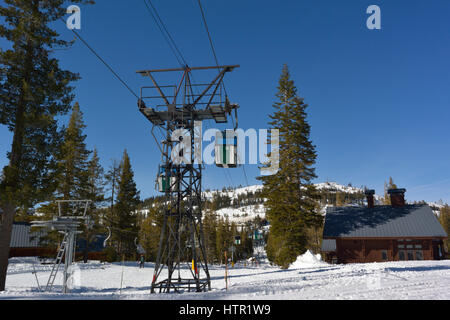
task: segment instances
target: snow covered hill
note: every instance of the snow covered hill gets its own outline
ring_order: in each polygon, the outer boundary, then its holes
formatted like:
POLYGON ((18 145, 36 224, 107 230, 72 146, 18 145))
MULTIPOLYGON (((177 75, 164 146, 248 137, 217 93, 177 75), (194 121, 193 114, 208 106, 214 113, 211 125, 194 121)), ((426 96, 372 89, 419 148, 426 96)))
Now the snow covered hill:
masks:
MULTIPOLYGON (((259 205, 254 205, 244 206, 237 208, 232 207, 222 208, 215 213, 223 218, 227 218, 231 221, 240 224, 250 221, 257 217, 265 219, 265 209, 263 204, 259 205)), ((256 193, 262 191, 263 185, 255 185, 253 186, 244 187, 228 190, 219 190, 207 191, 203 193, 204 198, 212 202, 214 196, 226 196, 232 200, 237 200, 239 196, 251 193, 255 194, 256 193)), ((346 186, 333 182, 316 183, 315 185, 318 190, 326 190, 332 192, 340 192, 352 194, 364 192, 363 188, 358 188, 351 186, 346 186)), ((325 206, 322 211, 324 215, 326 211, 326 207, 325 206)), ((376 195, 375 199, 378 200, 382 197, 376 195)))
MULTIPOLYGON (((262 190, 263 186, 261 185, 253 185, 255 186, 241 187, 236 189, 223 191, 219 190, 207 191, 203 193, 204 197, 209 200, 211 200, 214 194, 218 194, 223 196, 227 195, 232 199, 236 199, 238 195, 250 193, 255 193, 262 190)), ((340 184, 335 182, 326 182, 314 184, 317 189, 320 190, 336 191, 353 194, 363 192, 365 191, 361 188, 354 187, 350 185, 346 186, 340 184)), ((376 196, 376 198, 381 198, 380 196, 376 196)))
MULTIPOLYGON (((5 291, 0 293, 0 300, 13 299, 135 299, 144 300, 315 300, 339 300, 360 299, 379 300, 383 299, 416 300, 426 299, 439 300, 450 299, 450 261, 418 261, 341 265, 328 265, 309 253, 299 258, 287 271, 262 262, 258 267, 240 264, 229 268, 229 280, 228 291, 225 290, 225 266, 211 265, 210 270, 212 282, 212 291, 205 293, 192 293, 164 295, 149 295, 154 264, 147 264, 145 269, 139 269, 136 262, 125 263, 123 268, 120 263, 112 264, 101 264, 97 262, 76 265, 78 283, 69 295, 63 295, 57 292, 61 290, 62 276, 60 271, 55 282, 56 287, 53 293, 39 293, 35 277, 32 273, 34 260, 29 258, 25 259, 11 259, 5 291), (120 289, 123 269, 122 291, 120 289)), ((52 266, 35 265, 40 285, 46 283, 52 266)), ((181 271, 187 276, 191 274, 187 268, 181 271)))
MULTIPOLYGON (((231 221, 241 224, 252 220, 256 217, 265 218, 265 209, 263 204, 257 205, 244 206, 237 208, 230 207, 221 209, 215 212, 220 216, 227 217, 231 221)), ((229 190, 223 190, 207 191, 203 193, 205 198, 210 201, 213 199, 214 195, 227 196, 232 200, 236 200, 238 196, 262 191, 263 185, 255 185, 253 186, 245 187, 229 190)), ((323 190, 333 192, 340 192, 350 194, 362 193, 365 189, 356 187, 349 185, 345 186, 335 182, 324 182, 315 184, 316 188, 319 190, 323 190)), ((439 210, 445 205, 434 202, 429 202, 428 204, 436 215, 439 215, 440 211, 439 210)), ((375 203, 378 205, 382 205, 382 200, 383 196, 375 195, 375 203)), ((325 215, 327 206, 323 206, 321 211, 325 215)))
POLYGON ((319 190, 339 191, 352 194, 357 193, 363 192, 365 191, 361 188, 357 188, 350 185, 346 186, 339 184, 335 182, 326 182, 322 183, 318 183, 314 186, 319 190))
POLYGON ((261 191, 263 187, 262 185, 255 185, 253 186, 243 187, 230 190, 221 191, 219 190, 207 191, 203 192, 203 196, 208 200, 212 200, 214 195, 218 195, 225 196, 225 195, 231 198, 232 200, 237 199, 238 196, 243 194, 254 193, 261 191))

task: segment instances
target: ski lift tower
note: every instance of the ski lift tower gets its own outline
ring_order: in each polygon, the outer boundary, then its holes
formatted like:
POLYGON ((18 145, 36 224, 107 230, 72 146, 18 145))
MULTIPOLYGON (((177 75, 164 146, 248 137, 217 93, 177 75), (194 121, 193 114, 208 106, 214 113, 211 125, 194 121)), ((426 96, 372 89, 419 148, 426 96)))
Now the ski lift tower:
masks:
POLYGON ((211 289, 211 285, 203 234, 202 219, 202 163, 197 160, 202 151, 202 133, 197 125, 207 120, 213 120, 217 123, 227 123, 233 112, 237 115, 238 104, 230 104, 222 89, 224 76, 238 67, 237 65, 211 67, 186 67, 177 69, 145 70, 136 72, 151 79, 153 86, 142 87, 138 104, 140 112, 153 124, 152 133, 162 155, 161 171, 158 175, 158 183, 166 198, 161 236, 152 282, 151 294, 158 290, 163 293, 190 291, 203 292, 211 289), (155 77, 176 73, 182 75, 177 84, 161 86, 155 77), (190 150, 180 155, 178 148, 183 138, 173 136, 181 130, 186 133, 183 137, 190 136, 190 150), (213 72, 212 81, 201 84, 195 84, 191 81, 193 72, 205 74, 213 72), (182 278, 180 269, 182 262, 189 266, 190 276, 182 278), (173 161, 172 154, 178 154, 187 159, 189 163, 177 163, 173 161), (154 133, 155 128, 159 128, 164 140, 160 144, 154 133), (162 281, 160 279, 166 266, 167 275, 162 281), (155 95, 147 95, 152 91, 155 95))
POLYGON ((58 206, 58 215, 49 221, 32 221, 32 227, 44 227, 55 230, 64 235, 59 247, 56 259, 55 259, 46 287, 46 291, 51 291, 57 274, 61 264, 64 258, 63 285, 63 293, 69 293, 69 280, 71 273, 71 267, 74 261, 76 246, 76 235, 82 232, 77 230, 83 222, 85 223, 89 221, 87 214, 88 207, 91 202, 90 200, 58 200, 56 202, 58 206), (70 214, 68 213, 70 209, 70 214))

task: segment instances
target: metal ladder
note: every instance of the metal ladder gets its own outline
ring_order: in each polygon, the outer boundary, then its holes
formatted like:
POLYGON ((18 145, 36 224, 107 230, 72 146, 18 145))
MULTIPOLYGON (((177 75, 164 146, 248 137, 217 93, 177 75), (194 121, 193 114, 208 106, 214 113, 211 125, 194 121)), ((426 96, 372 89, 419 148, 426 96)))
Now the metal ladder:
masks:
POLYGON ((69 235, 68 233, 64 233, 64 237, 60 245, 60 247, 57 256, 47 283, 46 290, 50 291, 52 287, 56 277, 58 271, 66 250, 69 235))

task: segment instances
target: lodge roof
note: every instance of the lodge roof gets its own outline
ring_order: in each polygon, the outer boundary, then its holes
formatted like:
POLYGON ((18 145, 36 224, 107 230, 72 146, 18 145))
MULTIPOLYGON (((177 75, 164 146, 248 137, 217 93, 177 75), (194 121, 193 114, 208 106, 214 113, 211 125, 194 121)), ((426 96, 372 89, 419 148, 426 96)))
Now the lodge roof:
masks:
POLYGON ((15 222, 13 225, 10 246, 12 248, 38 248, 43 246, 40 242, 41 237, 43 237, 48 233, 44 230, 31 231, 31 224, 27 223, 15 222))
POLYGON ((375 206, 374 208, 362 207, 332 207, 327 209, 323 235, 324 239, 341 238, 409 238, 413 237, 428 238, 446 238, 448 236, 431 209, 428 205, 408 205, 395 208, 391 206, 375 206))

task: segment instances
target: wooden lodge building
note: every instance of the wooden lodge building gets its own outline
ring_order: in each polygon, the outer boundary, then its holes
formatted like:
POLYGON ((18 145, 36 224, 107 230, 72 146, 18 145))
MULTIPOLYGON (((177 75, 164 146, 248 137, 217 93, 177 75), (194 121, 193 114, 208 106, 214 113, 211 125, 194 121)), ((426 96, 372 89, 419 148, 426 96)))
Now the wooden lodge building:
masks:
MULTIPOLYGON (((18 257, 47 257, 54 258, 57 254, 57 248, 49 244, 45 239, 47 233, 46 229, 33 231, 30 223, 15 223, 13 225, 10 247, 9 258, 18 257)), ((106 260, 106 256, 103 245, 106 238, 106 235, 96 235, 93 241, 89 245, 89 249, 87 258, 90 260, 97 260, 104 261, 106 260)), ((86 244, 84 239, 77 239, 77 243, 76 258, 83 258, 86 244)))
POLYGON ((444 246, 444 241, 448 236, 430 207, 426 205, 407 205, 404 196, 406 189, 390 189, 389 192, 392 205, 388 206, 374 206, 374 190, 366 191, 368 207, 338 207, 328 208, 324 226, 322 248, 326 261, 332 263, 360 263, 415 260, 440 260, 445 259, 446 253, 444 246))
POLYGON ((56 256, 55 249, 49 248, 43 242, 42 244, 41 238, 46 236, 47 233, 43 230, 35 231, 31 231, 31 224, 27 223, 16 223, 16 221, 13 225, 10 247, 10 258, 15 257, 30 257, 52 255, 56 256))

